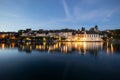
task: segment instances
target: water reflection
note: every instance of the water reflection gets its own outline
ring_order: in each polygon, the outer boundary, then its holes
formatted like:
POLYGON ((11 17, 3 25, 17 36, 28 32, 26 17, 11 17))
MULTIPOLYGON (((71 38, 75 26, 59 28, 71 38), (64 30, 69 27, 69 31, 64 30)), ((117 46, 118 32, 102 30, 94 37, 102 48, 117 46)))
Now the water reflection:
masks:
POLYGON ((5 44, 3 43, 1 45, 3 51, 5 47, 5 44))
POLYGON ((43 51, 47 51, 49 53, 55 52, 66 53, 64 54, 69 53, 71 53, 76 52, 80 54, 84 54, 84 55, 88 53, 95 55, 97 55, 97 53, 104 50, 104 52, 105 50, 107 54, 111 54, 112 52, 112 55, 115 51, 119 51, 120 53, 119 49, 120 50, 119 44, 115 45, 117 44, 108 43, 107 41, 107 43, 99 42, 63 42, 51 43, 53 42, 47 43, 46 42, 40 43, 34 43, 28 42, 26 43, 0 43, 0 49, 3 51, 8 48, 16 48, 14 47, 18 48, 18 51, 25 51, 27 53, 31 53, 33 51, 38 51, 42 52, 43 51))
POLYGON ((114 52, 113 44, 108 44, 108 41, 107 43, 107 54, 111 53, 115 53, 114 52))

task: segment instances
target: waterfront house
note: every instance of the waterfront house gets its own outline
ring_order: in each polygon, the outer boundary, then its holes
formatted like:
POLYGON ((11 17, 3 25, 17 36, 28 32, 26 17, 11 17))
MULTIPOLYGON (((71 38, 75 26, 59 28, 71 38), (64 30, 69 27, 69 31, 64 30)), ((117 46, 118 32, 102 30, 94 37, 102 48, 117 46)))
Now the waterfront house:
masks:
POLYGON ((75 34, 73 41, 103 41, 102 38, 102 34, 101 36, 99 32, 91 31, 82 31, 80 32, 75 34))

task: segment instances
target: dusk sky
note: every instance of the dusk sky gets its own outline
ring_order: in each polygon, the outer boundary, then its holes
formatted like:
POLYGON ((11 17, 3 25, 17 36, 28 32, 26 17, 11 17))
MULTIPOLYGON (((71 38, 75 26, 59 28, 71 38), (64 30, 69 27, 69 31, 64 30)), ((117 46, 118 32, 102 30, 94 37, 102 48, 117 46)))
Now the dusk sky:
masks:
POLYGON ((92 27, 96 25, 98 25, 100 30, 120 28, 120 0, 0 0, 0 31, 18 31, 16 30, 30 28, 37 30, 40 29, 61 29, 66 28, 77 29, 81 29, 81 27, 85 27, 88 30, 92 27))

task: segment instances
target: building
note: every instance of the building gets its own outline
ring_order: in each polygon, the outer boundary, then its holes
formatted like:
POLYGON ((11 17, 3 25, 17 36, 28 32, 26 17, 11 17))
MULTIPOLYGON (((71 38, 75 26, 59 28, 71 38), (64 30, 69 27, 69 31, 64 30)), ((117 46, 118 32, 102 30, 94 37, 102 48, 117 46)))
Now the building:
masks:
POLYGON ((104 41, 102 39, 102 35, 99 34, 99 32, 91 31, 81 31, 83 32, 76 33, 73 39, 73 41, 104 41))

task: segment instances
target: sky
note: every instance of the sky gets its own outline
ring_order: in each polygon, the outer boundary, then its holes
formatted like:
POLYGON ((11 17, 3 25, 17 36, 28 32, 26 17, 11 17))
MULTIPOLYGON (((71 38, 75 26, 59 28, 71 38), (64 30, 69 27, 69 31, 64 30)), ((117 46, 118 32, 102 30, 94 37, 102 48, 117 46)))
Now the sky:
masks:
POLYGON ((100 30, 113 29, 120 29, 120 0, 0 0, 0 31, 17 31, 21 29, 23 29, 30 28, 34 30, 45 29, 49 30, 52 29, 62 29, 66 28, 73 29, 81 29, 81 27, 85 27, 88 30, 96 25, 98 25, 98 26, 100 30))

